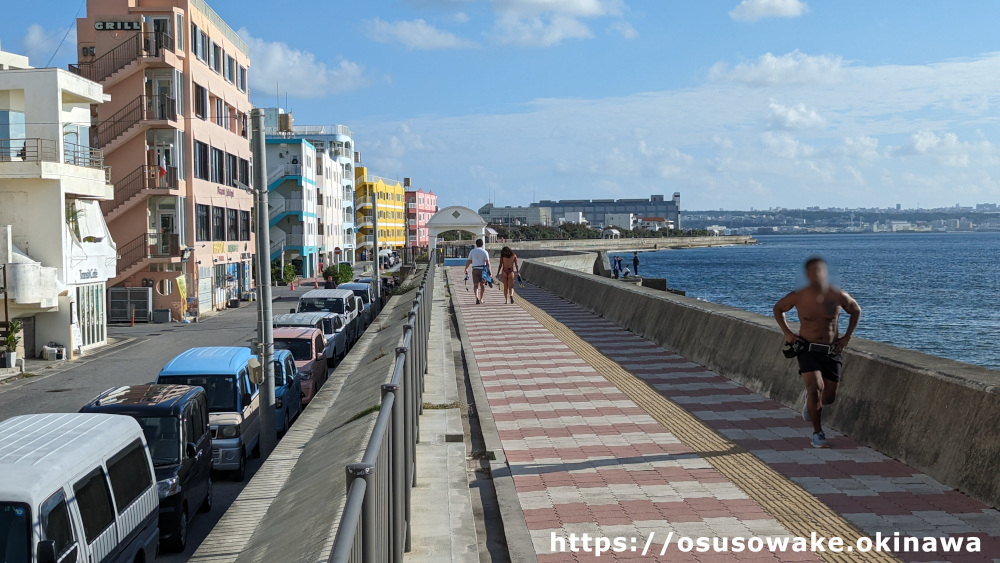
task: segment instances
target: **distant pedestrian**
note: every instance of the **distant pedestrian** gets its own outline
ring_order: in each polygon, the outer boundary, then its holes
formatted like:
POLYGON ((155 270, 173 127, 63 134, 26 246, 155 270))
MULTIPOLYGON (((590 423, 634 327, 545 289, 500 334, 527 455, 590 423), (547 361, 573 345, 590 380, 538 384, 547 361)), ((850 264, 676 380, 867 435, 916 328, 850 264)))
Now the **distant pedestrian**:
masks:
POLYGON ((631 272, 627 266, 626 266, 623 273, 623 278, 626 279, 631 275, 631 272))
POLYGON ((784 355, 797 358, 800 374, 806 387, 807 397, 802 413, 804 419, 812 423, 814 432, 811 439, 812 446, 816 448, 830 448, 820 423, 823 407, 834 402, 841 377, 842 361, 842 352, 848 345, 860 319, 861 309, 857 302, 844 291, 829 285, 827 267, 823 258, 813 257, 804 264, 809 284, 786 295, 773 306, 773 314, 784 335, 787 348, 784 355), (797 310, 800 323, 799 334, 794 334, 787 324, 784 314, 793 308, 797 310), (838 325, 839 317, 842 311, 846 311, 850 317, 848 326, 843 336, 839 336, 838 325))
POLYGON ((612 275, 613 279, 618 279, 620 275, 619 263, 617 257, 612 256, 612 275))
POLYGON ((483 239, 477 239, 475 248, 470 251, 465 268, 466 275, 472 266, 473 287, 477 305, 483 303, 486 286, 483 277, 484 269, 488 273, 490 269, 489 258, 489 254, 483 247, 483 239))
POLYGON ((332 276, 327 276, 325 280, 324 287, 324 289, 335 289, 337 288, 337 284, 332 276))
POLYGON ((513 305, 513 290, 515 278, 515 273, 519 277, 519 267, 517 257, 509 247, 504 246, 501 251, 497 272, 497 276, 502 285, 502 290, 504 294, 505 304, 509 303, 513 305))
POLYGON ((632 261, 633 265, 633 271, 635 275, 639 275, 639 265, 640 261, 637 252, 634 252, 632 261))

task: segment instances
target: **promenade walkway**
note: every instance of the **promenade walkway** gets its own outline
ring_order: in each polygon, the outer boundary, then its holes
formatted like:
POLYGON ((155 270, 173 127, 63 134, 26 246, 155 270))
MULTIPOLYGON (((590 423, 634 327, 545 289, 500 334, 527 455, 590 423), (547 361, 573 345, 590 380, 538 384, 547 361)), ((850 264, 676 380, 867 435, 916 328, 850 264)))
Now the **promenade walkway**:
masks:
MULTIPOLYGON (((454 298, 468 333, 469 362, 475 362, 512 476, 517 498, 530 538, 507 537, 512 552, 527 548, 543 563, 562 561, 1000 561, 1000 514, 915 470, 828 430, 832 449, 814 450, 809 444, 810 426, 801 415, 532 285, 518 291, 517 304, 505 306, 497 289, 489 290, 485 305, 476 305, 471 291, 464 291, 462 268, 449 268, 454 298), (889 548, 905 537, 980 538, 980 553, 888 553, 829 552, 792 552, 691 553, 677 549, 679 538, 809 537, 814 532, 823 538, 840 537, 846 546, 866 545, 864 537, 889 536, 889 548), (594 557, 591 553, 563 551, 560 543, 572 534, 625 539, 624 552, 594 557)), ((488 416, 484 405, 478 405, 481 417, 488 416)))

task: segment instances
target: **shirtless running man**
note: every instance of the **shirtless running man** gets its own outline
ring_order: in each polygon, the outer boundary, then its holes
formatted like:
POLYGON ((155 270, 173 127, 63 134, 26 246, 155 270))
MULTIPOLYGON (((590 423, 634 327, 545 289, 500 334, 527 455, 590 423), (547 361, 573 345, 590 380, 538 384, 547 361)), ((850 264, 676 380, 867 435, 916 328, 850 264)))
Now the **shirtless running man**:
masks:
POLYGON ((774 316, 784 334, 786 343, 791 344, 798 341, 803 348, 797 356, 800 372, 807 390, 807 397, 802 416, 813 424, 814 432, 811 441, 813 448, 829 448, 821 423, 822 407, 834 402, 841 377, 842 359, 841 353, 848 345, 860 319, 861 309, 857 302, 845 291, 829 286, 826 261, 815 256, 805 263, 808 285, 783 297, 773 308, 774 316), (784 315, 793 308, 797 309, 800 322, 800 330, 797 336, 788 326, 784 315), (842 310, 850 316, 848 327, 843 336, 838 336, 838 320, 842 310))

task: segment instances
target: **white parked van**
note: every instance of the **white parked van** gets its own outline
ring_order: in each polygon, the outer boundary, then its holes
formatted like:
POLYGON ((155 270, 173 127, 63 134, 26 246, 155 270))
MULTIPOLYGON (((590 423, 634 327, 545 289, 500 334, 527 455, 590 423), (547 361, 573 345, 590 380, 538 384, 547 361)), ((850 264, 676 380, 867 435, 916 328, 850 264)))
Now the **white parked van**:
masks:
POLYGON ((348 339, 351 345, 358 339, 362 330, 359 326, 358 318, 360 313, 353 291, 344 289, 314 289, 304 294, 299 298, 296 309, 291 309, 289 313, 299 313, 318 312, 335 313, 341 315, 348 333, 348 339))
POLYGON ((152 464, 141 427, 132 417, 106 414, 40 414, 14 417, 0 423, 0 562, 71 563, 152 561, 158 553, 158 495, 152 464))

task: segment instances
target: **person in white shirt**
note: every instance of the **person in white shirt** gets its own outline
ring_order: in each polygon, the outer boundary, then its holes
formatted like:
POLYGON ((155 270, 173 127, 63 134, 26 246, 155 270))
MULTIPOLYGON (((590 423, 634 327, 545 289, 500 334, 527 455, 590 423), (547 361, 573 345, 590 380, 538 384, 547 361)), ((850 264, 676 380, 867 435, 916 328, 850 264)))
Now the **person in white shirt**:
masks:
POLYGON ((483 271, 490 271, 489 260, 489 254, 483 247, 483 239, 477 239, 475 248, 471 250, 465 267, 465 274, 469 274, 469 267, 473 267, 473 275, 474 293, 476 297, 476 303, 480 305, 484 301, 486 285, 483 281, 483 271))

